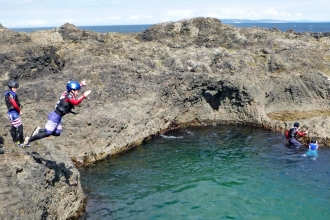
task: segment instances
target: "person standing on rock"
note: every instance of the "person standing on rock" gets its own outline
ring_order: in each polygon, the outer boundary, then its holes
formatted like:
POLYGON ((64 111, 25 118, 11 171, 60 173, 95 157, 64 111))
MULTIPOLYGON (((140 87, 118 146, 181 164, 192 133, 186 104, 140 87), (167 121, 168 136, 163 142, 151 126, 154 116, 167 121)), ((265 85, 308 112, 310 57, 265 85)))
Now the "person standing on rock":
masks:
POLYGON ((8 83, 9 90, 4 94, 5 96, 5 102, 7 106, 8 110, 7 114, 12 126, 10 132, 12 139, 14 143, 20 146, 23 146, 24 139, 23 136, 23 125, 20 117, 22 114, 21 107, 22 109, 20 102, 16 93, 19 86, 18 82, 14 80, 9 80, 8 83))
POLYGON ((298 129, 300 125, 299 122, 295 122, 293 127, 289 129, 286 133, 286 136, 288 140, 289 146, 292 147, 298 148, 299 147, 302 145, 297 139, 297 135, 300 135, 298 136, 302 137, 308 133, 307 131, 305 132, 300 132, 298 129))
POLYGON ((81 103, 83 99, 84 99, 92 92, 89 90, 85 92, 80 98, 75 98, 77 97, 82 86, 88 85, 85 80, 80 83, 76 81, 72 80, 67 83, 66 88, 67 86, 67 91, 62 94, 56 106, 55 105, 55 110, 51 112, 48 116, 48 120, 46 124, 44 130, 37 126, 30 137, 26 137, 24 143, 24 147, 29 146, 30 142, 47 137, 51 135, 55 136, 59 136, 62 131, 62 117, 69 113, 75 113, 71 111, 75 106, 81 103))

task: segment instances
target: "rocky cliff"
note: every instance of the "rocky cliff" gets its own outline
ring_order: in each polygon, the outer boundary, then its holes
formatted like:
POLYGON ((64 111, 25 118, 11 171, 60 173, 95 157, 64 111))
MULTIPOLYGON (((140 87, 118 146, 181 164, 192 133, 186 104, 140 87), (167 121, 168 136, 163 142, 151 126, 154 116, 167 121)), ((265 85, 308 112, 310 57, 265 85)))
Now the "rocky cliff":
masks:
POLYGON ((0 197, 1 201, 10 201, 9 205, 0 209, 1 216, 58 219, 71 218, 83 205, 84 197, 80 185, 79 174, 71 161, 80 164, 93 162, 123 151, 140 144, 154 135, 178 126, 199 125, 211 125, 229 123, 247 124, 281 132, 291 127, 294 121, 299 120, 302 125, 302 130, 307 129, 310 137, 317 137, 321 143, 326 144, 330 142, 327 132, 330 123, 329 112, 330 36, 308 33, 282 32, 276 29, 246 28, 236 28, 213 18, 194 18, 187 20, 158 24, 141 33, 131 34, 110 33, 102 34, 80 29, 71 24, 66 24, 53 30, 33 32, 29 34, 19 33, 0 27, 0 80, 3 91, 7 90, 6 85, 7 79, 17 79, 20 84, 18 95, 24 107, 22 116, 25 134, 29 135, 36 125, 43 126, 47 120, 47 115, 54 107, 68 80, 73 79, 88 81, 87 89, 92 89, 92 95, 74 110, 79 114, 64 116, 64 133, 59 137, 50 137, 33 143, 30 148, 20 149, 11 143, 5 105, 2 100, 0 121, 2 126, 0 133, 6 154, 0 155, 4 175, 0 180, 7 186, 7 190, 1 190, 0 197))

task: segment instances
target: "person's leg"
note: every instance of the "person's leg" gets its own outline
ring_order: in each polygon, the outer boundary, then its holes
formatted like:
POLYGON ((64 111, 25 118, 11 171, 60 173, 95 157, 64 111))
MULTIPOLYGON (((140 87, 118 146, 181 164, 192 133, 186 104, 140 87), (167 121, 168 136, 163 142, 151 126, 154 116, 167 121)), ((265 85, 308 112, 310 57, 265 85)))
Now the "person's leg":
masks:
POLYGON ((40 139, 47 137, 55 133, 59 126, 60 125, 61 127, 61 122, 62 118, 55 113, 53 112, 48 115, 48 120, 45 126, 45 129, 40 129, 38 134, 35 135, 29 138, 28 143, 29 145, 29 143, 34 141, 40 139))
POLYGON ((21 124, 21 125, 17 127, 17 142, 18 140, 20 144, 23 144, 24 140, 23 133, 23 124, 21 124))
POLYGON ((17 131, 16 127, 12 126, 11 130, 10 131, 11 136, 14 143, 18 142, 17 141, 17 136, 16 132, 17 134, 16 129, 17 131))
POLYGON ((52 134, 52 135, 56 136, 60 136, 60 135, 62 132, 62 119, 61 122, 59 122, 55 130, 52 134))
MULTIPOLYGON (((22 123, 18 113, 14 112, 9 112, 8 115, 8 117, 11 123, 12 129, 11 127, 10 133, 14 143, 16 144, 20 139, 19 134, 20 136, 20 129, 18 132, 18 128, 23 125, 22 124, 22 123)), ((23 127, 21 127, 21 131, 23 132, 23 127)), ((22 137, 23 139, 23 136, 22 137)))
POLYGON ((48 120, 45 126, 45 129, 40 129, 38 133, 35 135, 29 138, 29 139, 28 143, 32 142, 36 140, 44 138, 49 136, 53 133, 56 128, 56 124, 53 122, 49 120, 48 120))
POLYGON ((294 138, 293 138, 289 140, 289 143, 290 147, 298 148, 302 145, 299 141, 294 138))
POLYGON ((40 139, 50 136, 50 134, 48 134, 45 130, 43 131, 42 131, 35 135, 30 138, 29 139, 29 143, 34 141, 40 139))
POLYGON ((51 135, 58 136, 60 136, 61 132, 61 128, 60 130, 56 129, 53 131, 45 129, 40 129, 38 134, 35 135, 30 138, 29 141, 30 142, 40 139, 47 137, 51 135))

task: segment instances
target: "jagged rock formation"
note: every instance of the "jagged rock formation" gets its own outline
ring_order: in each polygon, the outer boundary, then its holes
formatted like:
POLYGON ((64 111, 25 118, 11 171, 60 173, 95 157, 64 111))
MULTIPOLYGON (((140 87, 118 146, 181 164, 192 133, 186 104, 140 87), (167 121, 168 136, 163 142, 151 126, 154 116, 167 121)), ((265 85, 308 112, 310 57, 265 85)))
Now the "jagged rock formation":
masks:
MULTIPOLYGON (((61 27, 48 31, 38 31, 30 34, 18 33, 0 26, 0 79, 4 92, 8 78, 18 79, 21 86, 18 92, 21 102, 24 106, 22 118, 25 131, 28 135, 36 125, 44 126, 47 120, 47 115, 54 107, 68 80, 73 78, 78 80, 87 79, 92 93, 75 111, 79 114, 65 116, 64 131, 60 137, 52 137, 35 142, 28 150, 19 149, 11 144, 7 125, 6 110, 3 102, 0 108, 2 114, 0 118, 3 128, 0 133, 3 138, 5 154, 0 156, 11 158, 18 167, 12 174, 10 180, 19 186, 20 173, 24 172, 30 176, 51 172, 56 173, 50 180, 44 179, 44 188, 55 187, 59 184, 66 184, 65 189, 77 196, 76 204, 83 200, 78 173, 68 161, 70 157, 75 163, 85 163, 92 162, 123 151, 141 143, 152 136, 177 126, 234 123, 248 124, 278 131, 282 131, 292 126, 294 120, 299 120, 305 129, 309 129, 309 135, 316 137, 323 143, 330 143, 327 132, 330 122, 328 115, 329 108, 330 38, 326 35, 322 36, 309 33, 280 32, 276 29, 246 28, 238 28, 223 24, 218 19, 208 18, 194 18, 187 20, 158 24, 141 33, 133 34, 105 33, 100 34, 80 29, 71 24, 65 24, 61 27), (36 165, 40 166, 38 173, 31 168, 36 165), (34 160, 36 153, 40 159, 36 164, 34 160), (77 180, 77 185, 71 183, 72 179, 77 180), (48 149, 48 153, 43 152, 44 147, 48 149), (21 157, 26 158, 23 164, 21 157), (50 165, 44 161, 51 161, 50 165)), ((43 206, 51 220, 62 211, 52 208, 62 195, 50 190, 44 192, 46 204, 43 206)), ((80 208, 77 204, 68 209, 67 217, 80 208)), ((22 208, 21 212, 12 215, 19 216, 31 209, 22 208)), ((0 213, 8 213, 10 209, 6 207, 0 213)), ((31 202, 31 207, 37 207, 35 203, 31 202)), ((7 170, 15 169, 8 165, 7 170)))

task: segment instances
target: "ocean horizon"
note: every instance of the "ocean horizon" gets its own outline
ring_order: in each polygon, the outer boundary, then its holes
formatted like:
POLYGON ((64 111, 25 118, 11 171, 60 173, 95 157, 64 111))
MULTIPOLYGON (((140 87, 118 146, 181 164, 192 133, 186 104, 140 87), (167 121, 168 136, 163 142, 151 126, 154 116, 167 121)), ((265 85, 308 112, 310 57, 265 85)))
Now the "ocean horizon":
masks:
MULTIPOLYGON (((221 22, 224 24, 232 25, 239 28, 245 28, 256 27, 265 28, 269 29, 276 28, 281 31, 285 32, 286 31, 292 30, 296 32, 304 32, 321 33, 330 32, 330 22, 318 22, 314 23, 312 22, 300 23, 296 22, 288 23, 268 23, 262 22, 258 23, 246 22, 248 23, 243 22, 239 22, 231 23, 221 22)), ((93 31, 99 33, 117 32, 122 33, 135 33, 142 32, 146 30, 154 24, 142 24, 138 25, 115 25, 93 26, 77 26, 78 28, 89 31, 93 31)), ((30 33, 36 31, 45 30, 49 30, 60 27, 33 27, 29 28, 7 28, 17 32, 21 32, 30 33)))

